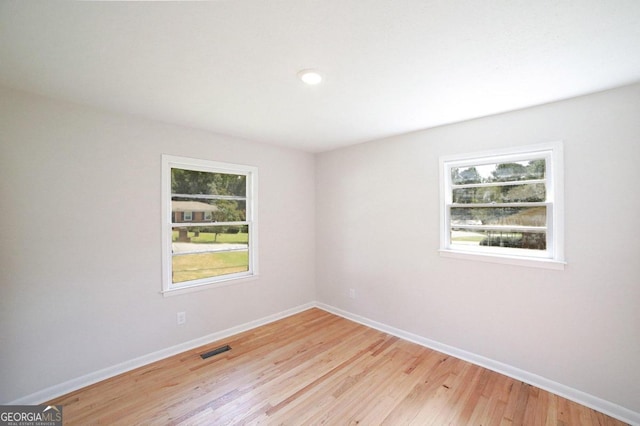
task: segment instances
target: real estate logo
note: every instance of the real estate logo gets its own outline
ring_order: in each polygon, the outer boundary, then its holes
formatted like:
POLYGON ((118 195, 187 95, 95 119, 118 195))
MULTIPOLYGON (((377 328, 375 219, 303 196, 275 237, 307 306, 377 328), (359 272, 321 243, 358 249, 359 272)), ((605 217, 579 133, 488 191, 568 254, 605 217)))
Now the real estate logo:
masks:
POLYGON ((2 405, 0 408, 0 426, 62 426, 62 405, 2 405))

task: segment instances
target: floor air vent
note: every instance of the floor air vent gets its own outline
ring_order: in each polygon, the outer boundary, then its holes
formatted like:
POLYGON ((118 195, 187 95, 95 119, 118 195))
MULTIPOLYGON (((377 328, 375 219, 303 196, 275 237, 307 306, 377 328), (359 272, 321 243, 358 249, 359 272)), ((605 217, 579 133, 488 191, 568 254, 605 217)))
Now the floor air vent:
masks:
POLYGON ((223 346, 215 349, 200 355, 202 359, 205 359, 216 355, 227 351, 231 350, 231 348, 228 344, 223 346))

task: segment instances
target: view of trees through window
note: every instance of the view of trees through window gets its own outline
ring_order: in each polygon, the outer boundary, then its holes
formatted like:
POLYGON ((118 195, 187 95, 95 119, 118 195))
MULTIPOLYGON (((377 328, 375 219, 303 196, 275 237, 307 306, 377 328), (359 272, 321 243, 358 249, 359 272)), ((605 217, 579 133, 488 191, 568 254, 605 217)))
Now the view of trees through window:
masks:
POLYGON ((243 174, 223 173, 171 168, 171 215, 172 237, 172 282, 177 283, 249 271, 249 224, 247 220, 247 175, 243 174))
POLYGON ((473 165, 451 168, 451 195, 452 201, 449 208, 451 243, 457 245, 495 246, 539 250, 546 250, 547 198, 546 173, 546 160, 542 158, 525 161, 473 165))

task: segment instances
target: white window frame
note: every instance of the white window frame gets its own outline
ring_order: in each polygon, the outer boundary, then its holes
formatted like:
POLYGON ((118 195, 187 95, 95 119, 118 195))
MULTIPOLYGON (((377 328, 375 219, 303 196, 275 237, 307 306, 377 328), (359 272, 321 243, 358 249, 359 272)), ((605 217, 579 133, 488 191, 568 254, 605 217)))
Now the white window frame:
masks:
POLYGON ((440 247, 439 251, 441 256, 462 259, 562 270, 565 266, 564 251, 564 198, 563 143, 559 141, 550 143, 466 154, 453 155, 440 157, 440 247), (513 249, 501 247, 477 246, 464 246, 452 244, 451 239, 450 208, 470 205, 453 204, 453 186, 450 169, 457 167, 468 167, 509 162, 524 161, 543 158, 546 162, 546 176, 544 180, 546 187, 546 201, 534 204, 547 206, 546 241, 546 250, 513 249))
MULTIPOLYGON (((253 279, 258 276, 258 222, 257 218, 258 200, 258 171, 257 167, 162 154, 162 161, 162 292, 165 296, 235 284, 242 280, 253 279), (248 244, 249 256, 249 264, 248 271, 176 283, 172 283, 172 229, 176 224, 172 222, 171 207, 171 168, 175 168, 216 173, 226 173, 246 176, 247 185, 246 204, 246 220, 241 222, 227 222, 223 224, 242 226, 246 225, 249 230, 248 244)), ((190 221, 189 226, 196 226, 200 224, 190 221)), ((212 226, 212 222, 203 222, 202 225, 212 226)))
POLYGON ((193 220, 193 212, 191 211, 184 211, 183 214, 183 221, 186 222, 192 222, 193 220))

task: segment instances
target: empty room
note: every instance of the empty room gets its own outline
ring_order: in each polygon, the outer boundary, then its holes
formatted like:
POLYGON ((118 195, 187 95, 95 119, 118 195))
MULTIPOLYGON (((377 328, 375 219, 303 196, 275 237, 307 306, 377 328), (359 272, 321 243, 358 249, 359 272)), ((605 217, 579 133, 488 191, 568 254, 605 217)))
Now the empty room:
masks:
POLYGON ((640 191, 634 186, 640 172, 640 2, 636 0, 448 0, 245 0, 128 2, 0 0, 0 424, 221 425, 225 424, 346 425, 640 425, 640 191))

